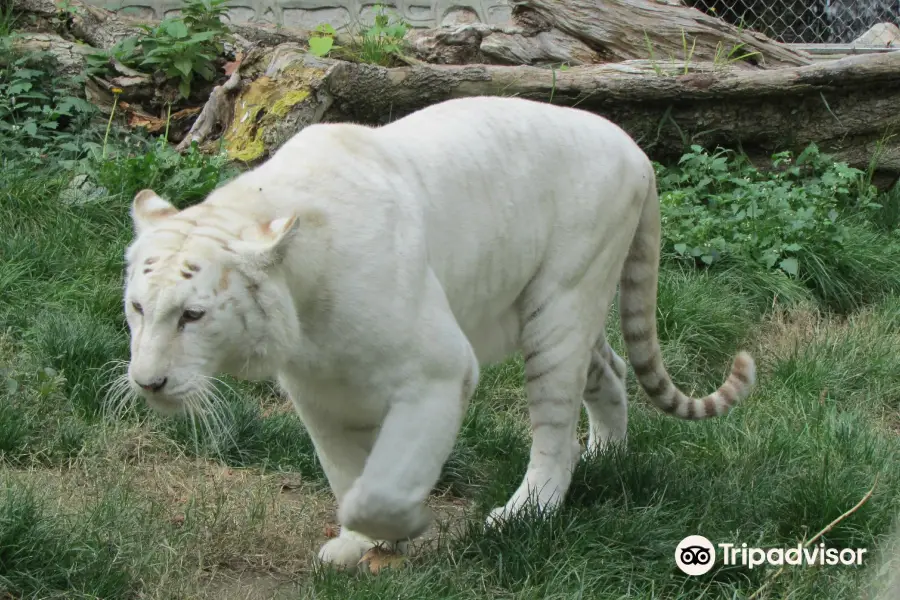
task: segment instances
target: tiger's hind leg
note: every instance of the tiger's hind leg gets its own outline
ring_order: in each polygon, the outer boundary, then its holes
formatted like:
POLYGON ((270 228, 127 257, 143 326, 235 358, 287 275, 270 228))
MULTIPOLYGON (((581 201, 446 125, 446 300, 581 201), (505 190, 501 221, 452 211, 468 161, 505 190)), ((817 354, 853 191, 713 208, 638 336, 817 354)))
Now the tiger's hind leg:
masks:
POLYGON ((521 349, 525 359, 526 390, 532 434, 529 463, 523 481, 505 505, 492 510, 487 519, 487 527, 499 526, 504 520, 514 518, 526 507, 550 513, 561 503, 570 485, 573 470, 580 456, 581 447, 576 438, 576 433, 591 354, 597 331, 591 333, 585 326, 586 321, 593 321, 598 329, 603 319, 596 316, 597 311, 589 312, 587 307, 597 305, 576 289, 557 294, 529 310, 522 326, 521 349))
POLYGON ((627 394, 625 383, 627 368, 625 361, 608 345, 605 335, 600 334, 592 350, 586 385, 583 394, 583 402, 589 419, 589 435, 587 447, 581 458, 587 458, 592 455, 602 452, 612 445, 625 444, 628 417, 627 408, 627 394))

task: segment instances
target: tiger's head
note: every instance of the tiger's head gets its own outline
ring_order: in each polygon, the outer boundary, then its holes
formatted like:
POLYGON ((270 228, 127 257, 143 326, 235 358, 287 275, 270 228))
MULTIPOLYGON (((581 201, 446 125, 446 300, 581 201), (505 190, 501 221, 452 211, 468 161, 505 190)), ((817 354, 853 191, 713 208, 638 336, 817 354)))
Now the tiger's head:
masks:
POLYGON ((187 412, 207 401, 214 377, 223 373, 249 379, 269 377, 300 333, 296 311, 280 269, 300 223, 295 216, 259 223, 231 209, 200 204, 180 210, 148 189, 135 195, 131 212, 136 237, 126 251, 126 280, 124 290, 124 308, 130 333, 130 358, 127 377, 130 388, 145 399, 152 408, 166 415, 187 412))

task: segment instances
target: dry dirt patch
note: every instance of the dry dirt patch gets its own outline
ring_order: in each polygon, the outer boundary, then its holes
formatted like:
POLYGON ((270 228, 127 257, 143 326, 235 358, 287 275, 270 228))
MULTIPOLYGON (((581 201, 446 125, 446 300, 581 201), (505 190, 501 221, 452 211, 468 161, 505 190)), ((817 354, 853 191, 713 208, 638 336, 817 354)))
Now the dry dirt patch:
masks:
MULTIPOLYGON (((154 573, 145 579, 144 599, 157 599, 177 597, 208 598, 215 600, 296 597, 297 585, 312 572, 318 547, 340 530, 335 520, 335 505, 331 492, 319 482, 306 482, 295 474, 230 468, 214 462, 177 454, 159 435, 139 427, 110 433, 94 454, 79 459, 66 468, 3 469, 10 478, 41 492, 50 513, 71 515, 88 514, 110 490, 126 490, 132 514, 144 515, 142 530, 131 532, 141 546, 137 554, 156 553, 154 573)), ((436 523, 423 538, 410 546, 412 556, 441 549, 448 536, 461 532, 467 503, 458 498, 434 495, 429 501, 436 514, 436 523)))

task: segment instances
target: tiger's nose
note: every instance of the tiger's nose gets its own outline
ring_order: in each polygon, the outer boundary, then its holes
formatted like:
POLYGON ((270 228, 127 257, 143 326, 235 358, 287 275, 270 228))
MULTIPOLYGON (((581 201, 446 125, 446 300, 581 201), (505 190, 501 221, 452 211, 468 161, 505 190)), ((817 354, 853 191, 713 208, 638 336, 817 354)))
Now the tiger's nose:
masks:
POLYGON ((148 382, 144 383, 137 381, 135 382, 143 389, 152 392, 157 392, 163 389, 167 382, 167 377, 161 376, 152 379, 148 382))

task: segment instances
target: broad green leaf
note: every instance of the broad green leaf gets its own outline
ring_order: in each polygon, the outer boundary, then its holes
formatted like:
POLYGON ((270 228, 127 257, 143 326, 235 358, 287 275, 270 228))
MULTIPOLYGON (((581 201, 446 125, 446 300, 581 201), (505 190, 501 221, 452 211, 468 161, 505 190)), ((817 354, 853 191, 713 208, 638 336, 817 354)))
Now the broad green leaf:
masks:
POLYGON ((21 82, 14 83, 10 85, 5 95, 10 96, 16 96, 24 92, 30 91, 34 85, 28 81, 19 81, 21 82))
POLYGON ((779 265, 782 270, 791 275, 796 277, 798 274, 798 262, 796 258, 790 257, 781 261, 779 265))
POLYGON ((215 72, 212 67, 208 64, 204 63, 200 63, 194 66, 194 71, 202 76, 205 80, 210 81, 214 78, 215 72))
POLYGON ((190 36, 190 42, 200 42, 207 41, 214 38, 218 34, 213 31, 200 31, 202 32, 195 33, 190 36))
POLYGON ((185 57, 179 57, 174 60, 173 63, 176 69, 186 77, 186 78, 190 76, 192 69, 192 63, 190 59, 185 57))
POLYGON ((178 39, 187 37, 189 33, 186 24, 182 20, 178 19, 179 20, 174 20, 164 23, 167 33, 174 38, 178 39))
POLYGON ((310 52, 316 56, 325 56, 331 49, 334 43, 334 39, 331 37, 311 37, 308 42, 310 48, 310 52))
POLYGON ((24 68, 15 70, 13 74, 17 78, 34 78, 39 77, 44 74, 42 71, 31 69, 24 68))

